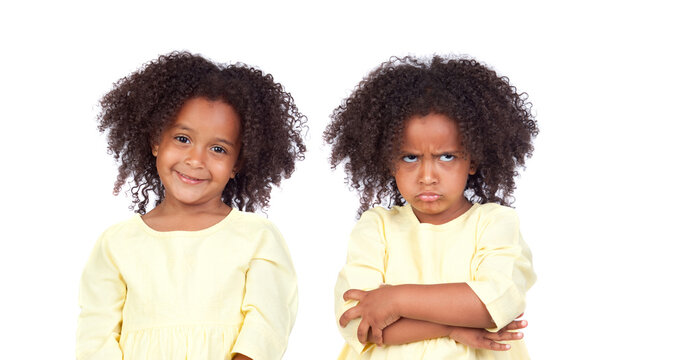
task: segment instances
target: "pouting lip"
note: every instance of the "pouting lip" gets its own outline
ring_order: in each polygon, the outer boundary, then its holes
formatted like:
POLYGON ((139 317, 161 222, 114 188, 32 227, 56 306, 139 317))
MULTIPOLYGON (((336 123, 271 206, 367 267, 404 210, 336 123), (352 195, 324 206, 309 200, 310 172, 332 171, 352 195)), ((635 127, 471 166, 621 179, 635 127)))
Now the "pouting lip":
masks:
POLYGON ((417 194, 416 196, 440 196, 440 194, 435 192, 427 191, 426 192, 422 192, 417 194))
POLYGON ((434 192, 424 192, 417 194, 415 197, 422 201, 427 202, 431 202, 436 200, 440 198, 441 196, 442 195, 434 192))

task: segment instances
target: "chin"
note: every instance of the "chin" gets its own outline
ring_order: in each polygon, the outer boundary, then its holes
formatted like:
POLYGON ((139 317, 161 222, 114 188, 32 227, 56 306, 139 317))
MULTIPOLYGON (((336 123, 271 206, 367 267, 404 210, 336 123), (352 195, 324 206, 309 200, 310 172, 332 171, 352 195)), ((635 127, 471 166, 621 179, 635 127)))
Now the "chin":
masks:
POLYGON ((435 215, 443 212, 443 209, 440 208, 439 204, 428 203, 424 203, 422 204, 418 204, 421 206, 413 206, 418 212, 429 215, 435 215))

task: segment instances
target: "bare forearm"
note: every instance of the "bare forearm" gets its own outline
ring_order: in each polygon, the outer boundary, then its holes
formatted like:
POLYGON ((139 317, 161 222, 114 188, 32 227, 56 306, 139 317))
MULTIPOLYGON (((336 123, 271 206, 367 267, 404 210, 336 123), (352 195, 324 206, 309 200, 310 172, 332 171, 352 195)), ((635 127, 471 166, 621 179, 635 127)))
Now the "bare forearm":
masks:
POLYGON ((465 283, 450 283, 433 285, 405 285, 385 286, 369 291, 350 289, 343 294, 344 300, 357 300, 358 304, 345 311, 338 321, 343 328, 351 321, 357 318, 361 318, 357 331, 358 340, 362 343, 367 343, 370 330, 374 344, 384 344, 383 331, 401 318, 420 320, 445 325, 472 328, 489 328, 494 327, 493 321, 485 306, 469 286, 465 283))
POLYGON ((469 286, 465 283, 446 283, 448 284, 425 285, 416 285, 412 284, 396 286, 396 295, 397 306, 401 317, 455 326, 481 328, 489 328, 495 326, 493 321, 485 306, 469 286))
MULTIPOLYGON (((390 325, 383 330, 383 343, 387 345, 397 345, 448 336, 451 330, 451 326, 420 320, 402 318, 390 325)), ((368 336, 368 342, 374 343, 375 342, 372 338, 371 332, 368 336)))
MULTIPOLYGON (((483 329, 451 326, 438 324, 425 321, 402 318, 385 328, 383 332, 383 344, 388 345, 399 345, 419 341, 447 337, 474 349, 485 349, 497 351, 506 351, 510 349, 510 345, 499 343, 499 341, 512 341, 522 339, 523 335, 519 330, 523 329, 528 325, 526 321, 514 321, 509 324, 500 331, 495 333, 489 332, 483 329)), ((368 342, 373 343, 374 341, 371 332, 368 336, 368 342)))

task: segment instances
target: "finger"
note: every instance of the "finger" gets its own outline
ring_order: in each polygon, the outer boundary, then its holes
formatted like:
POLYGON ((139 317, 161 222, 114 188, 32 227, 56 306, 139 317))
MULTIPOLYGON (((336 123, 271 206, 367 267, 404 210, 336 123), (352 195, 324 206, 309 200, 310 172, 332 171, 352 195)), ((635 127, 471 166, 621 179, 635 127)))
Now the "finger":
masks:
POLYGON ((356 300, 360 301, 366 293, 365 291, 356 289, 349 289, 351 290, 347 290, 343 295, 343 298, 345 301, 350 300, 356 300))
POLYGON ((371 330, 372 334, 372 338, 371 338, 373 343, 379 346, 383 345, 383 334, 382 330, 375 327, 372 327, 371 330))
POLYGON ((523 333, 519 332, 498 332, 496 333, 490 333, 486 335, 485 334, 485 338, 495 341, 502 341, 521 340, 523 337, 523 333))
POLYGON ((362 320, 357 330, 357 335, 358 339, 362 344, 366 344, 367 343, 367 339, 370 328, 369 324, 362 320))
POLYGON ((490 345, 490 349, 496 351, 506 351, 510 349, 510 345, 508 344, 503 344, 492 341, 491 341, 490 345))
POLYGON ((361 314, 360 307, 357 305, 345 311, 340 318, 339 321, 340 326, 344 327, 352 320, 361 317, 361 314))
MULTIPOLYGON (((474 348, 484 349, 488 349, 498 351, 505 351, 510 349, 510 345, 506 344, 502 344, 489 339, 485 337, 478 337, 475 342, 474 348)), ((473 345, 470 346, 473 347, 473 345)))
POLYGON ((526 320, 522 320, 520 321, 514 321, 512 322, 502 329, 502 331, 504 330, 509 331, 513 330, 517 330, 525 328, 528 326, 528 322, 526 320))

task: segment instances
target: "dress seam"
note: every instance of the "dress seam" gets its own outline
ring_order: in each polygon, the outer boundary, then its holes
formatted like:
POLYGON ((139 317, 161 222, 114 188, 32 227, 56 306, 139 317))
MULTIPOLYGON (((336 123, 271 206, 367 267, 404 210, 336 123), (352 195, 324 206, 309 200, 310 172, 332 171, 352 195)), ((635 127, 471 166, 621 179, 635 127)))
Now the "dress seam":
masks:
POLYGON ((134 327, 131 329, 124 329, 123 333, 130 333, 143 331, 148 330, 162 329, 173 328, 179 328, 184 329, 189 328, 212 327, 236 327, 238 330, 240 323, 219 323, 207 323, 187 324, 183 323, 166 325, 156 326, 148 326, 134 327))

